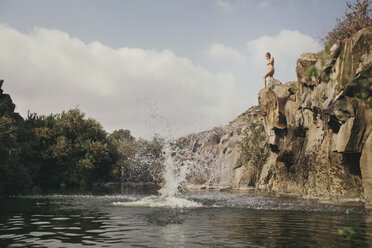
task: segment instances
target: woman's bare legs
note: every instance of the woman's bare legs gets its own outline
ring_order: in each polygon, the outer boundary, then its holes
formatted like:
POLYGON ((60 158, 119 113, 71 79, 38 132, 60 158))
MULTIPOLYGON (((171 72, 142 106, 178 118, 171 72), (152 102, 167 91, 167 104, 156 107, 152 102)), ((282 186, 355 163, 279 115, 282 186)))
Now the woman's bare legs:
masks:
POLYGON ((266 77, 272 77, 274 73, 274 70, 272 69, 268 71, 263 77, 264 85, 266 89, 266 77))

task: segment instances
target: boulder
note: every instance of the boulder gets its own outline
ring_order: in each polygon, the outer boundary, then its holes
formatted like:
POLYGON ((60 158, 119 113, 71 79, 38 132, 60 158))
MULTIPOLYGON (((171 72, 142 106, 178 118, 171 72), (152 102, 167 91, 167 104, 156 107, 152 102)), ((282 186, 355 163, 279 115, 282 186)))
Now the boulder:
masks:
MULTIPOLYGON (((319 58, 319 56, 318 54, 310 53, 305 53, 300 56, 296 63, 296 71, 298 82, 302 83, 303 84, 308 84, 309 82, 309 80, 307 80, 307 73, 310 67, 315 65, 315 64, 319 58)), ((313 82, 310 83, 313 84, 313 82)))
POLYGON ((353 95, 348 89, 353 83, 354 78, 359 77, 369 78, 371 69, 370 49, 372 37, 370 28, 359 32, 351 38, 336 43, 329 50, 316 54, 302 54, 297 61, 297 72, 298 82, 293 82, 282 85, 273 85, 260 91, 258 97, 260 109, 264 117, 265 128, 267 140, 271 148, 268 161, 263 167, 257 188, 289 194, 305 195, 309 197, 327 197, 334 200, 343 198, 356 197, 363 199, 365 187, 372 195, 372 189, 369 185, 372 170, 368 165, 371 149, 367 150, 369 137, 368 116, 364 113, 370 113, 366 109, 367 104, 353 95), (312 75, 308 73, 310 69, 314 71, 312 75))
POLYGON ((372 108, 367 108, 364 113, 366 128, 364 138, 361 143, 363 146, 361 151, 360 164, 361 173, 363 181, 363 185, 367 201, 371 206, 372 204, 372 108))
POLYGON ((199 164, 202 171, 206 171, 206 184, 216 187, 244 187, 251 186, 260 190, 275 192, 286 195, 295 195, 307 198, 326 198, 332 201, 344 201, 352 198, 372 204, 372 108, 369 108, 369 102, 360 97, 361 87, 356 80, 362 80, 368 84, 362 89, 370 93, 372 89, 372 60, 371 55, 372 27, 360 31, 351 38, 337 42, 331 48, 317 54, 305 53, 297 61, 296 70, 298 81, 282 84, 276 78, 269 78, 268 87, 258 93, 259 106, 250 109, 228 124, 215 129, 188 136, 184 138, 191 155, 186 158, 199 156, 207 159, 199 164), (259 166, 249 163, 245 166, 236 163, 240 155, 240 143, 244 135, 244 130, 254 121, 263 121, 269 153, 265 165, 259 166), (314 72, 311 76, 308 72, 311 66, 314 72))

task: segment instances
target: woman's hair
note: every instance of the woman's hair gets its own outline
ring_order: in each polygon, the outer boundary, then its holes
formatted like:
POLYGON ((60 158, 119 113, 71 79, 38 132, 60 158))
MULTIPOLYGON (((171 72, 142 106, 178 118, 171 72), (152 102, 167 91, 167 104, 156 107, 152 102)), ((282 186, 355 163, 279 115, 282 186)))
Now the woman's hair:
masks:
POLYGON ((271 55, 268 51, 266 54, 267 55, 270 57, 271 57, 271 55))

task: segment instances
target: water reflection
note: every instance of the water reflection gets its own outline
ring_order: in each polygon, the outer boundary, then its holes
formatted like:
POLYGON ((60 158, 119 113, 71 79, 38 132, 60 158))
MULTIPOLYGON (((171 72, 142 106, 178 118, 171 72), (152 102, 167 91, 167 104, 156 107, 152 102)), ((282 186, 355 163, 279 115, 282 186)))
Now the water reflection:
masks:
POLYGON ((214 224, 225 229, 230 231, 229 240, 239 240, 249 242, 267 247, 363 247, 362 244, 368 247, 367 243, 368 235, 365 233, 357 239, 348 240, 337 234, 338 230, 346 226, 353 226, 357 223, 358 227, 362 230, 366 230, 365 222, 363 220, 365 216, 353 215, 342 216, 329 213, 313 213, 294 211, 290 212, 286 211, 265 211, 228 209, 224 210, 218 209, 214 214, 214 224))
POLYGON ((163 208, 165 209, 154 210, 151 212, 144 215, 144 219, 145 219, 147 223, 156 225, 161 226, 165 226, 171 224, 183 224, 186 220, 189 213, 189 211, 187 210, 179 209, 175 209, 163 208))
POLYGON ((82 195, 49 195, 18 198, 0 199, 0 247, 83 247, 87 246, 106 247, 240 247, 367 247, 368 236, 371 232, 372 220, 372 215, 368 215, 363 211, 356 209, 349 210, 350 214, 345 214, 345 208, 319 206, 313 207, 319 211, 304 211, 299 208, 294 210, 289 201, 272 203, 273 209, 255 209, 251 206, 260 206, 265 199, 259 198, 253 200, 246 196, 211 195, 207 196, 193 195, 187 197, 200 203, 205 207, 188 209, 156 208, 140 208, 114 207, 111 202, 120 201, 134 201, 141 199, 144 195, 106 195, 102 196, 82 195), (360 234, 350 238, 336 233, 344 227, 354 227, 360 234), (285 206, 283 211, 277 206, 285 206), (236 207, 230 207, 232 203, 236 207))

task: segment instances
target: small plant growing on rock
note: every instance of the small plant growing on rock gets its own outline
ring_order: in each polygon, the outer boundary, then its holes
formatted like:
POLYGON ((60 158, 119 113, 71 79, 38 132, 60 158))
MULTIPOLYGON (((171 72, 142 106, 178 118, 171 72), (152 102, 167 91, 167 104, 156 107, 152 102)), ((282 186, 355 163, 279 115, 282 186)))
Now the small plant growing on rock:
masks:
POLYGON ((372 84, 370 78, 372 78, 372 68, 365 72, 365 74, 353 80, 354 89, 353 96, 357 98, 364 100, 369 108, 372 108, 372 84))
POLYGON ((258 168, 262 168, 267 159, 268 151, 266 144, 266 138, 263 124, 260 122, 253 122, 244 130, 243 137, 242 141, 239 143, 241 154, 237 161, 237 168, 242 166, 246 166, 250 163, 254 165, 258 168))
POLYGON ((313 75, 315 77, 317 77, 319 73, 318 70, 315 65, 311 65, 306 72, 306 80, 308 80, 308 81, 312 79, 313 75))
POLYGON ((328 60, 330 59, 330 51, 331 47, 328 43, 325 47, 324 51, 321 53, 320 62, 321 62, 319 67, 316 66, 316 64, 309 66, 305 74, 306 78, 307 81, 314 80, 319 77, 318 76, 321 74, 321 71, 326 70, 328 60), (314 77, 315 79, 313 79, 314 77))

